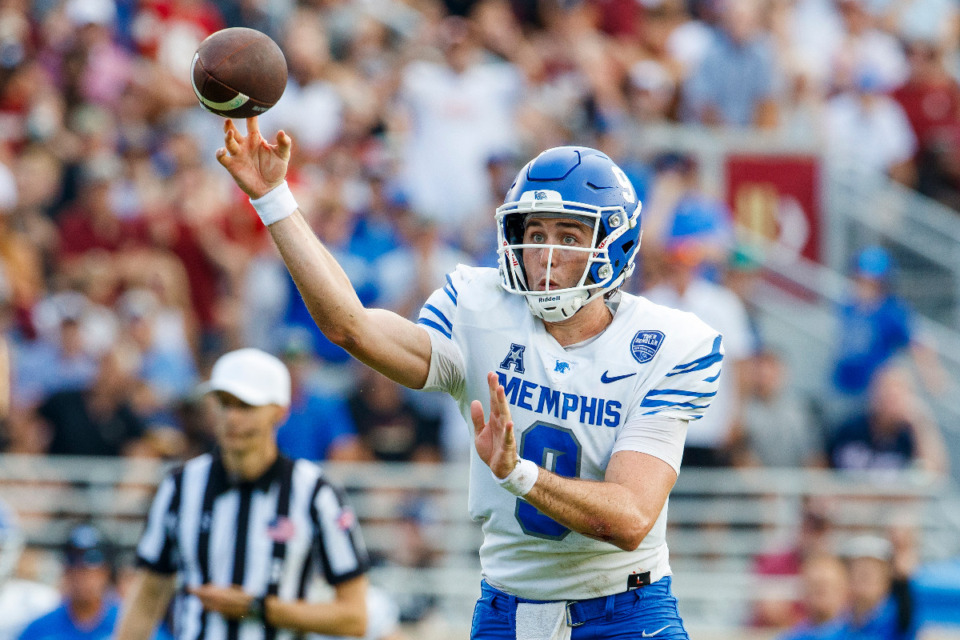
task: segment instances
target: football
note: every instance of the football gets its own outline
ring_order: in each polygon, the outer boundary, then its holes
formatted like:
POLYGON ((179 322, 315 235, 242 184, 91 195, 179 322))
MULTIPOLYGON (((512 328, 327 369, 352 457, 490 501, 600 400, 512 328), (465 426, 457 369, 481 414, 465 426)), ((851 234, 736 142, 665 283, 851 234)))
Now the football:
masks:
POLYGON ((281 49, 270 37, 263 33, 249 28, 233 27, 215 32, 202 41, 194 55, 191 71, 193 89, 201 105, 207 110, 220 116, 231 118, 246 118, 262 114, 275 104, 283 94, 287 80, 287 65, 281 49))

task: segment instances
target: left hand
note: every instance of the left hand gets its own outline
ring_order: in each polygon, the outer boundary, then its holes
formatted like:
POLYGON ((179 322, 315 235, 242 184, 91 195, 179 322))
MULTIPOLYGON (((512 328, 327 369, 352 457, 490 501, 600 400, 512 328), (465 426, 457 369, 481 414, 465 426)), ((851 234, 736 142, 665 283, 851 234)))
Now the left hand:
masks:
POLYGON ((204 610, 216 612, 228 619, 240 620, 246 616, 254 597, 250 594, 244 592, 242 588, 238 586, 223 587, 210 584, 206 584, 196 587, 189 587, 186 591, 200 599, 204 610))
POLYGON ((479 401, 475 400, 471 403, 471 415, 474 425, 476 449, 480 457, 491 469, 496 477, 503 479, 511 472, 519 461, 516 442, 514 435, 514 426, 503 386, 499 385, 497 374, 490 372, 487 377, 490 394, 490 419, 486 422, 482 405, 479 401))

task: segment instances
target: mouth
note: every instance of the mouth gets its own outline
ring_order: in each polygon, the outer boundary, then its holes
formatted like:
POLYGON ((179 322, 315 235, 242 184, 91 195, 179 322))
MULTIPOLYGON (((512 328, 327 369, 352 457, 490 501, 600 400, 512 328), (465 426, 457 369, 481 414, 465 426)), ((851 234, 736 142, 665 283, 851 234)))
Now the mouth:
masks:
POLYGON ((252 432, 248 430, 238 430, 227 430, 222 434, 226 440, 235 441, 241 441, 249 439, 253 436, 252 432))
POLYGON ((547 291, 549 286, 549 290, 555 290, 560 288, 560 286, 555 280, 550 280, 549 282, 545 279, 541 279, 537 286, 538 286, 537 291, 547 291))

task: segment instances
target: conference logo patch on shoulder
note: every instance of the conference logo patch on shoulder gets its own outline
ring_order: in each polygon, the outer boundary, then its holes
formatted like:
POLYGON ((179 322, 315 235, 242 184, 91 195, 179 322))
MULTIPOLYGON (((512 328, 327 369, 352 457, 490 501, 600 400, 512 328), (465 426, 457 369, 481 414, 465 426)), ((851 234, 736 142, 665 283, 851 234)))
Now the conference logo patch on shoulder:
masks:
POLYGON ((663 332, 656 330, 644 330, 637 333, 634 337, 631 343, 631 352, 633 356, 639 363, 643 364, 651 361, 659 349, 665 337, 663 332))
POLYGON ((356 525, 357 519, 355 514, 351 508, 347 507, 343 507, 340 512, 336 520, 338 528, 342 531, 348 531, 356 525))

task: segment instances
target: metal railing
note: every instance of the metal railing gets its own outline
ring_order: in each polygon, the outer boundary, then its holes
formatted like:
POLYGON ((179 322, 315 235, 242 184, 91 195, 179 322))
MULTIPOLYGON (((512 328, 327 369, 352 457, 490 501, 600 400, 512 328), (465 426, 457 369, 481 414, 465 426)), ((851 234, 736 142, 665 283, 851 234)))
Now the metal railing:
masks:
MULTIPOLYGON (((791 598, 798 594, 796 578, 756 575, 750 570, 756 553, 780 549, 796 535, 803 501, 813 496, 834 505, 833 535, 837 542, 852 534, 867 531, 883 533, 886 527, 905 518, 920 531, 922 558, 939 559, 960 552, 960 502, 953 485, 945 479, 918 472, 877 475, 777 469, 719 470, 683 470, 671 496, 668 538, 675 575, 674 586, 691 626, 736 628, 745 624, 752 608, 759 600, 791 598)), ((431 598, 438 616, 452 626, 468 622, 479 587, 480 572, 477 553, 481 537, 478 525, 467 516, 467 465, 341 464, 324 465, 329 475, 346 488, 360 520, 369 549, 379 561, 370 579, 400 599, 416 595, 431 598)), ((164 466, 153 460, 17 456, 0 456, 0 496, 18 512, 29 545, 54 550, 62 543, 70 527, 79 520, 93 521, 121 548, 131 552, 142 530, 145 514, 164 466)))

